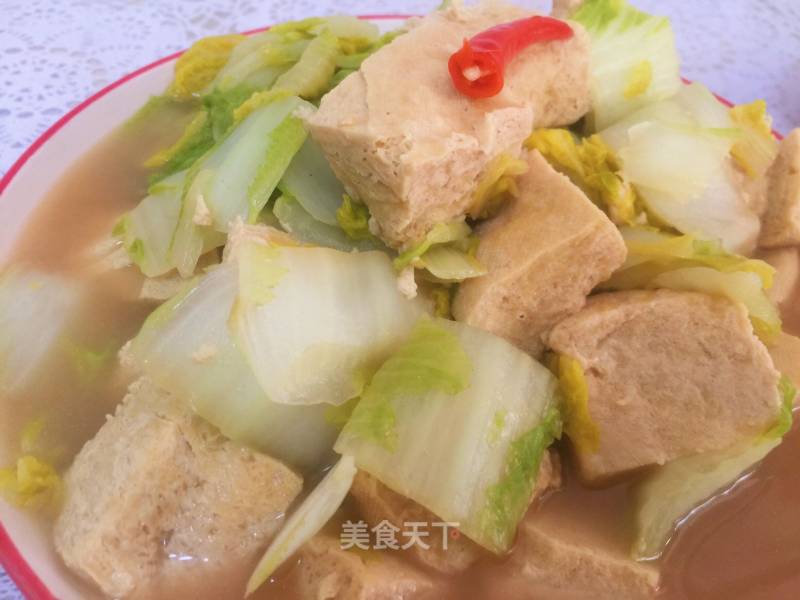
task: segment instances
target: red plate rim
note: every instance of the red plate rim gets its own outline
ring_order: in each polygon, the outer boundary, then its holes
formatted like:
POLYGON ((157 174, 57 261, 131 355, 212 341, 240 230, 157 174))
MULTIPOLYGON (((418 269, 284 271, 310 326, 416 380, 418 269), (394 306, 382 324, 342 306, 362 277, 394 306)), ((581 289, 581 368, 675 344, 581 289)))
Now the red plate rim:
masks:
MULTIPOLYGON (((103 88, 76 106, 60 118, 44 132, 24 151, 0 180, 0 195, 7 188, 15 177, 36 152, 53 136, 80 113, 115 89, 129 81, 151 70, 180 56, 185 51, 180 51, 159 59, 124 76, 103 88)), ((57 600, 41 580, 26 561, 1 523, 0 524, 0 564, 28 600, 57 600)), ((406 14, 377 14, 375 15, 358 15, 359 20, 402 20, 415 16, 406 14)), ((245 36, 267 30, 269 26, 244 31, 245 36)), ((734 104, 725 98, 715 94, 716 98, 730 108, 734 104)), ((782 136, 779 132, 772 130, 775 137, 780 140, 782 136)), ((684 83, 692 83, 687 79, 683 78, 684 83)))

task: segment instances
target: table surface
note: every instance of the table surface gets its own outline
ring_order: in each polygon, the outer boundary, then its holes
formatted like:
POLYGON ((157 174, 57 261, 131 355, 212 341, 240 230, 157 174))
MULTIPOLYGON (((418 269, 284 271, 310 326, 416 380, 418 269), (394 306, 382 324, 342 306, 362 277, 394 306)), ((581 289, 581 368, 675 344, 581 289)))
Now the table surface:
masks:
MULTIPOLYGON (((89 95, 138 67, 188 46, 193 40, 206 35, 245 30, 275 22, 321 14, 424 13, 434 8, 440 0, 151 0, 0 0, 0 158, 0 176, 5 172, 29 144, 62 115, 89 95)), ((642 9, 667 15, 672 19, 686 77, 706 83, 711 89, 735 102, 747 102, 757 98, 766 98, 777 129, 784 132, 800 124, 800 47, 800 3, 795 0, 666 0, 633 0, 642 9)), ((0 569, 0 600, 22 598, 0 569)), ((534 8, 547 9, 548 0, 519 2, 534 8)))

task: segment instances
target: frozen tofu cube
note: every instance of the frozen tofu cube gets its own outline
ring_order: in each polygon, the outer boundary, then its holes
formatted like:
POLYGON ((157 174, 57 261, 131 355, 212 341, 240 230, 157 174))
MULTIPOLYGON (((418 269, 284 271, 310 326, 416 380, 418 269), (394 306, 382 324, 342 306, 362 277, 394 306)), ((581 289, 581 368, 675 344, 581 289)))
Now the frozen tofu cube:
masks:
POLYGON ((782 404, 777 385, 780 377, 764 344, 755 336, 744 307, 725 298, 690 292, 658 290, 608 293, 592 297, 583 310, 559 323, 548 336, 550 349, 579 361, 588 386, 588 415, 598 434, 597 444, 575 444, 578 470, 587 481, 603 480, 640 467, 663 464, 681 456, 724 448, 764 433, 777 422, 782 404))
POLYGON ((218 432, 188 412, 178 399, 163 392, 145 379, 133 384, 127 397, 94 437, 81 450, 65 477, 65 503, 55 525, 55 547, 67 566, 96 585, 109 597, 126 597, 134 593, 147 595, 148 585, 170 585, 169 578, 177 578, 194 565, 182 562, 192 558, 201 559, 203 572, 225 572, 255 558, 282 525, 284 512, 302 489, 302 479, 282 463, 222 438, 218 432))
POLYGON ((536 357, 540 356, 544 348, 542 337, 556 323, 582 308, 590 291, 623 264, 626 256, 625 244, 616 226, 567 177, 555 171, 536 150, 529 155, 529 170, 518 182, 519 194, 496 216, 478 227, 480 242, 476 258, 489 270, 485 276, 464 281, 459 287, 453 306, 454 318, 505 338, 536 357))
POLYGON ((782 141, 777 158, 768 173, 769 181, 767 196, 768 202, 766 211, 762 218, 760 245, 766 247, 773 247, 800 244, 800 128, 794 130, 782 141))
POLYGON ((430 14, 405 33, 367 59, 362 66, 322 99, 319 110, 307 120, 312 137, 322 148, 333 169, 348 191, 368 205, 378 232, 391 246, 399 248, 423 237, 434 224, 460 219, 468 210, 477 184, 491 162, 503 153, 519 156, 522 143, 534 127, 552 127, 576 122, 590 107, 588 37, 578 24, 572 24, 576 35, 568 40, 534 44, 520 53, 506 68, 504 89, 494 98, 476 100, 465 97, 455 90, 448 69, 448 58, 462 46, 464 39, 495 25, 532 15, 518 7, 498 1, 469 7, 457 6, 430 14))
POLYGON ((435 589, 435 583, 430 576, 394 555, 392 551, 366 551, 359 553, 343 550, 338 539, 321 534, 313 538, 299 550, 299 564, 292 580, 292 589, 298 593, 298 597, 319 600, 410 600, 426 596, 435 589))

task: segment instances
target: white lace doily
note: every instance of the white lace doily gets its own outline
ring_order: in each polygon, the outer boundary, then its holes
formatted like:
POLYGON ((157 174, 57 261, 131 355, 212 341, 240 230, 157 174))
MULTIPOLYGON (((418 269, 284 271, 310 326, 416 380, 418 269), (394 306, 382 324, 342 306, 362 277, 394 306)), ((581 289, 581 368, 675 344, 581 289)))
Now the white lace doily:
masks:
MULTIPOLYGON (((355 14, 396 13, 421 13, 433 9, 440 0, 137 0, 0 0, 0 175, 5 172, 27 146, 64 113, 92 93, 137 68, 189 45, 192 40, 205 35, 244 30, 283 20, 336 12, 355 14)), ((785 131, 800 124, 800 95, 797 82, 800 71, 800 3, 796 0, 633 0, 638 7, 672 17, 682 57, 684 76, 701 81, 733 101, 742 102, 761 97, 767 99, 777 129, 785 131)), ((0 600, 20 598, 0 571, 0 600)), ((524 4, 541 7, 550 4, 547 0, 525 0, 524 4)))

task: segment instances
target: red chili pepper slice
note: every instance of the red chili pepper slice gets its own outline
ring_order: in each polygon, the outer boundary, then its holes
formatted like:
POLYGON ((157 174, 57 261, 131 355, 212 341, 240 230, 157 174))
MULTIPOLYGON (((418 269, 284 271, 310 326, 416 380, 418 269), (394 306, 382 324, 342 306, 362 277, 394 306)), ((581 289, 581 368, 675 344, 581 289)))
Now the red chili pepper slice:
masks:
POLYGON ((450 57, 448 67, 453 83, 458 91, 471 98, 488 98, 496 95, 503 89, 505 68, 522 50, 537 42, 568 39, 573 35, 573 30, 566 22, 549 17, 535 16, 498 25, 477 34, 469 40, 465 39, 463 47, 450 57))

